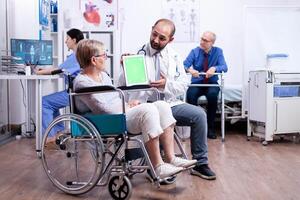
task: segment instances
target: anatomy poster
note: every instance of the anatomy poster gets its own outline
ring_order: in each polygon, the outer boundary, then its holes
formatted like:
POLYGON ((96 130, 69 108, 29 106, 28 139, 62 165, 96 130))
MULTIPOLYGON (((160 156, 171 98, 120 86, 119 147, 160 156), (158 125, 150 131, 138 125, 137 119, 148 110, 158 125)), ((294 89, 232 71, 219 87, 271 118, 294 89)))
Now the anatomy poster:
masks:
POLYGON ((117 27, 116 17, 117 15, 117 0, 63 0, 62 3, 63 9, 63 13, 64 29, 68 29, 73 27, 77 27, 86 30, 115 30, 117 27))
POLYGON ((199 40, 200 28, 199 23, 200 1, 198 0, 162 0, 162 17, 172 20, 175 24, 176 28, 176 33, 175 41, 178 42, 196 42, 199 40))
POLYGON ((81 0, 80 7, 84 23, 84 29, 88 30, 89 29, 93 29, 97 28, 107 30, 115 29, 117 25, 116 21, 117 7, 117 0, 81 0))
POLYGON ((49 12, 50 5, 50 1, 48 0, 39 0, 39 24, 43 26, 48 26, 49 22, 49 16, 50 10, 49 12))

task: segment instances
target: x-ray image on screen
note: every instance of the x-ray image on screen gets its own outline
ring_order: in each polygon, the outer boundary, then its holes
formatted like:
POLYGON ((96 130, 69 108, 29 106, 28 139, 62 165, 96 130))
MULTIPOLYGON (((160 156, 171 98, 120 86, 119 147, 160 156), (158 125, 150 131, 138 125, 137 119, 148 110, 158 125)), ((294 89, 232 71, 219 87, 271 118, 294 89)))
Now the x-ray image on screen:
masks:
POLYGON ((53 63, 53 45, 51 40, 36 40, 16 39, 11 39, 11 55, 16 57, 21 58, 18 62, 20 64, 26 64, 45 65, 52 65, 53 63))

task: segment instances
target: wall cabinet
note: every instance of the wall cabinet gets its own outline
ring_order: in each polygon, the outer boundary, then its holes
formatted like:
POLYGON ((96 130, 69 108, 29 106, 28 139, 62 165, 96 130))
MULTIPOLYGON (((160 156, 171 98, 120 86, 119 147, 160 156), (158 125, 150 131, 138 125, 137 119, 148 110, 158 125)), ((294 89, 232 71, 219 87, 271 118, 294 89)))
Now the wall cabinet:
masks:
POLYGON ((108 56, 106 62, 106 72, 111 76, 109 77, 114 78, 114 68, 113 70, 115 56, 114 37, 114 32, 112 31, 83 31, 86 39, 92 39, 100 41, 104 43, 107 53, 108 56))
POLYGON ((58 6, 58 2, 53 0, 50 3, 50 29, 49 27, 50 33, 50 38, 53 42, 53 64, 54 66, 58 66, 59 62, 59 52, 58 54, 59 44, 60 42, 58 36, 59 38, 58 25, 59 21, 58 6))
MULTIPOLYGON (((114 31, 94 31, 80 30, 83 32, 85 40, 86 39, 94 39, 103 42, 105 46, 107 53, 108 56, 106 62, 106 71, 110 76, 113 80, 114 76, 114 71, 113 67, 115 62, 116 57, 115 54, 115 46, 114 41, 115 35, 114 31)), ((62 40, 60 46, 64 47, 63 48, 62 52, 62 56, 63 60, 66 59, 66 58, 70 53, 67 47, 64 43, 64 40, 62 40)), ((65 30, 62 35, 64 35, 60 38, 65 38, 66 36, 66 32, 69 30, 65 30)))

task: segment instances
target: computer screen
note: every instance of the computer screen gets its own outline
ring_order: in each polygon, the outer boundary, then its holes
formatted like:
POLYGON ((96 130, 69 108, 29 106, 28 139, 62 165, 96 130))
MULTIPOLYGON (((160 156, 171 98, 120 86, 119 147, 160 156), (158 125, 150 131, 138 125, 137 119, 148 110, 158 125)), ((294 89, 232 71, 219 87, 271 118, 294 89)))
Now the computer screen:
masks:
POLYGON ((51 40, 38 40, 18 39, 11 39, 11 54, 12 56, 20 58, 20 60, 15 62, 19 64, 25 64, 44 65, 52 65, 53 63, 53 45, 51 40))

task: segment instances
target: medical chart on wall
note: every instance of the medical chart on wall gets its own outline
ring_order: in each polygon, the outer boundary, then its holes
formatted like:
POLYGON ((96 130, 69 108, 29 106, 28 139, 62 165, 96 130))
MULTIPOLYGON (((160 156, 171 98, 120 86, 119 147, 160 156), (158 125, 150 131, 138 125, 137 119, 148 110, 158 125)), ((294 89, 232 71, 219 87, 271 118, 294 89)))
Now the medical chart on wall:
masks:
POLYGON ((91 1, 93 0, 81 0, 81 9, 82 15, 84 19, 84 29, 91 29, 98 28, 102 29, 111 30, 115 28, 116 26, 116 22, 115 22, 117 11, 117 1, 115 0, 100 0, 102 1, 97 0, 91 1))
POLYGON ((41 26, 45 26, 47 27, 49 23, 50 4, 50 0, 39 0, 39 23, 41 26))
POLYGON ((84 30, 115 30, 117 27, 117 0, 79 0, 75 1, 65 1, 63 6, 64 8, 63 19, 64 17, 64 29, 68 29, 72 27, 79 27, 84 30))
POLYGON ((178 42, 196 42, 198 41, 198 37, 200 33, 199 19, 200 7, 200 1, 198 0, 162 0, 162 17, 165 18, 172 20, 175 24, 176 28, 176 33, 175 41, 178 42))

